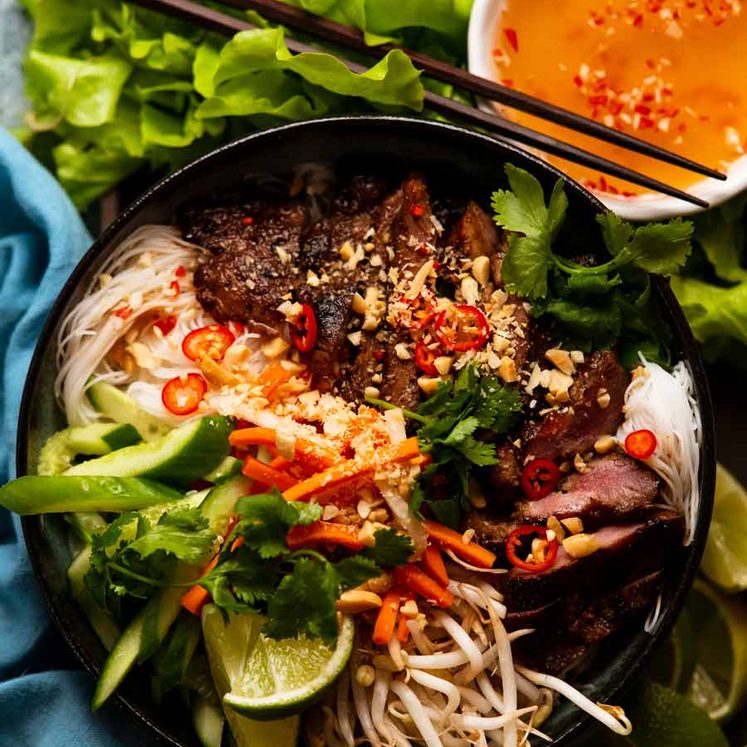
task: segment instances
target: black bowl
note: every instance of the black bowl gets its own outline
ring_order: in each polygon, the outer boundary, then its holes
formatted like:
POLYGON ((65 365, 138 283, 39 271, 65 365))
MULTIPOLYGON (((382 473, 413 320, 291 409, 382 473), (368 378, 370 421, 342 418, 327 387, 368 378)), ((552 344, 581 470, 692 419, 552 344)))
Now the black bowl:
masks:
MULTIPOLYGON (((330 163, 342 170, 353 168, 404 174, 409 169, 421 170, 447 194, 463 193, 485 203, 493 189, 504 184, 503 166, 507 161, 533 172, 548 190, 561 174, 547 163, 517 148, 475 132, 427 120, 379 116, 322 119, 284 126, 251 135, 210 153, 168 177, 133 202, 96 241, 66 283, 49 316, 33 357, 22 401, 18 432, 17 472, 20 476, 33 471, 41 443, 65 422, 52 393, 56 370, 55 347, 60 320, 88 289, 104 261, 124 238, 143 223, 170 222, 183 205, 220 197, 274 177, 288 175, 299 163, 314 162, 330 163)), ((595 701, 616 703, 669 631, 680 610, 697 569, 705 543, 712 506, 715 472, 713 417, 709 393, 701 358, 684 316, 667 283, 657 280, 654 285, 660 314, 672 326, 674 355, 689 362, 695 383, 696 398, 702 414, 704 442, 701 458, 701 509, 694 541, 669 565, 662 617, 654 634, 648 634, 638 625, 621 632, 603 645, 582 672, 574 676, 575 684, 595 701)), ((70 560, 64 521, 58 516, 24 518, 24 532, 32 562, 59 629, 87 670, 97 676, 106 653, 68 592, 65 571, 70 560)), ((146 675, 135 672, 118 692, 117 700, 168 745, 196 745, 196 740, 175 708, 157 709, 149 697, 146 675)), ((604 209, 598 201, 575 182, 568 180, 566 191, 570 202, 567 239, 590 247, 598 244, 594 215, 604 209)), ((590 718, 567 703, 561 703, 544 727, 560 746, 587 725, 590 718)))

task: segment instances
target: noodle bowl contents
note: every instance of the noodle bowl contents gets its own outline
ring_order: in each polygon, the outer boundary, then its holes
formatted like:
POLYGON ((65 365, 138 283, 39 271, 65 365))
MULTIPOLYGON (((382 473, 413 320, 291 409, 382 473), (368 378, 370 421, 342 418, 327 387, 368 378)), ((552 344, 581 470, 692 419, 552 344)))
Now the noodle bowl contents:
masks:
POLYGON ((79 551, 69 571, 72 591, 110 654, 99 681, 93 706, 104 703, 138 660, 152 659, 157 697, 178 687, 192 705, 199 736, 248 729, 263 743, 293 744, 301 727, 309 745, 491 745, 513 747, 546 738, 541 726, 563 697, 621 735, 631 730, 622 709, 593 702, 563 679, 606 639, 630 624, 655 629, 674 550, 691 541, 698 514, 700 421, 687 364, 658 365, 667 358, 666 334, 622 316, 631 297, 640 319, 650 319, 646 270, 669 272, 686 258, 690 228, 681 222, 636 230, 608 214, 598 218, 611 259, 604 263, 569 247, 562 182, 547 199, 534 176, 508 165, 509 189, 493 193, 491 216, 478 202, 439 191, 417 173, 398 181, 370 176, 336 177, 320 169, 302 169, 283 195, 257 193, 225 204, 190 206, 170 225, 145 225, 126 238, 61 325, 56 392, 70 426, 47 439, 37 472, 0 487, 0 503, 23 514, 67 512, 79 551))
MULTIPOLYGON (((509 1, 501 17, 493 54, 498 79, 520 91, 573 111, 725 172, 747 149, 747 86, 742 70, 747 21, 741 0, 714 2, 707 0, 614 0, 602 4, 583 0, 561 0, 550 5, 546 0, 509 1)), ((693 185, 695 177, 680 169, 587 137, 510 109, 508 117, 685 190, 693 185)), ((562 169, 588 187, 612 194, 633 195, 642 188, 600 175, 576 164, 563 162, 562 169)))

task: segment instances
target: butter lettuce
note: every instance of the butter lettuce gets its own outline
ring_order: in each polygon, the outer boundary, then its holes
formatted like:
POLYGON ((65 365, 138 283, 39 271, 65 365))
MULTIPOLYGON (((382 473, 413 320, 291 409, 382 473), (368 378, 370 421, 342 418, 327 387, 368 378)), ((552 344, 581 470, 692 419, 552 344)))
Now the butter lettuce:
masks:
POLYGON ((747 271, 745 267, 747 244, 747 191, 721 206, 695 217, 695 239, 700 250, 699 261, 690 264, 686 274, 672 279, 672 287, 687 316, 696 338, 702 343, 705 356, 711 361, 721 360, 747 367, 747 271))
MULTIPOLYGON (((325 52, 290 55, 282 29, 271 27, 253 12, 246 15, 258 28, 228 39, 161 15, 112 0, 21 0, 34 21, 35 29, 26 62, 26 91, 33 108, 28 117, 29 130, 20 136, 52 168, 77 205, 82 209, 136 170, 168 170, 239 134, 276 123, 362 110, 417 112, 423 109, 424 84, 407 56, 398 51, 391 52, 360 74, 353 73, 333 55, 325 52)), ((294 4, 364 30, 370 43, 394 37, 455 62, 463 62, 466 26, 471 0, 294 0, 294 4)))

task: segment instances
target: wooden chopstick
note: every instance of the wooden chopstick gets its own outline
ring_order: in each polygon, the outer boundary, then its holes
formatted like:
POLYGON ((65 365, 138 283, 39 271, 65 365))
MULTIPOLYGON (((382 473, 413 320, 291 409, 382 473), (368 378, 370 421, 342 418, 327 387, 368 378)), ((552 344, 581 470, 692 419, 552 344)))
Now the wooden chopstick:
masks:
MULTIPOLYGON (((586 151, 497 116, 438 95, 426 90, 423 103, 431 110, 472 123, 489 130, 501 140, 516 141, 636 184, 650 190, 669 195, 703 208, 710 206, 706 201, 657 180, 586 151)), ((225 35, 233 35, 241 31, 252 30, 254 26, 243 20, 188 0, 129 0, 129 2, 194 24, 203 28, 225 35)), ((294 54, 319 52, 318 48, 291 38, 286 38, 286 46, 294 54)), ((364 66, 337 56, 354 73, 360 73, 366 70, 364 66)))
POLYGON ((267 19, 304 33, 310 34, 376 59, 380 59, 393 49, 400 49, 408 55, 414 64, 429 76, 467 90, 477 95, 599 139, 709 177, 725 181, 726 175, 682 156, 573 112, 533 97, 411 49, 392 43, 371 46, 366 44, 363 34, 356 29, 311 13, 302 8, 291 6, 277 0, 218 0, 223 4, 237 8, 254 10, 267 19))

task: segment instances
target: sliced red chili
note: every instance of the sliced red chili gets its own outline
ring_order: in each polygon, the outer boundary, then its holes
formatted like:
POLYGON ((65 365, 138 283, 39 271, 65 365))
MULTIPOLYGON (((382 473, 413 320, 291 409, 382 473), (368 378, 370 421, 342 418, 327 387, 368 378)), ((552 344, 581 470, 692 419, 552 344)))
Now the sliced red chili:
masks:
POLYGON ((624 444, 625 451, 632 457, 643 460, 649 458, 656 451, 657 441, 655 434, 651 430, 645 429, 641 429, 631 432, 626 438, 624 444))
POLYGON ((170 333, 174 328, 176 326, 177 320, 176 316, 168 316, 156 320, 153 326, 157 328, 164 336, 170 333))
POLYGON ((200 374, 190 373, 185 376, 177 376, 166 383, 162 391, 162 401, 167 410, 175 415, 183 416, 195 412, 207 391, 207 382, 200 374))
POLYGON ((178 278, 184 277, 186 274, 186 269, 183 265, 179 265, 176 269, 174 274, 178 278))
POLYGON ((559 468, 554 462, 546 459, 535 459, 527 464, 523 469, 521 475, 520 480, 522 488, 527 496, 531 499, 539 499, 551 493, 556 487, 560 479, 561 475, 559 468))
POLYGON ((534 573, 539 573, 547 570, 553 566, 557 558, 559 546, 557 539, 548 540, 546 527, 537 525, 523 525, 518 527, 510 533, 506 541, 506 556, 510 563, 516 567, 534 573), (540 542, 536 545, 531 540, 539 538, 540 542))
POLYGON ((290 330, 291 340, 293 344, 299 352, 306 353, 310 352, 315 346, 317 339, 318 329, 317 320, 313 308, 308 304, 301 304, 301 312, 296 318, 290 330))
POLYGON ((415 350, 415 364, 420 370, 426 374, 433 376, 438 374, 435 364, 435 360, 438 356, 438 352, 429 347, 421 340, 416 343, 415 350))
POLYGON ((206 356, 217 361, 221 360, 235 339, 235 335, 225 326, 214 324, 191 331, 184 339, 182 343, 182 350, 185 356, 191 360, 197 361, 206 356))
POLYGON ((491 331, 488 322, 482 311, 475 306, 463 304, 453 304, 441 312, 435 322, 435 334, 446 350, 460 352, 482 348, 487 341, 491 331))
POLYGON ((175 296, 179 296, 180 294, 181 288, 179 282, 175 280, 170 283, 169 287, 173 292, 175 296))

